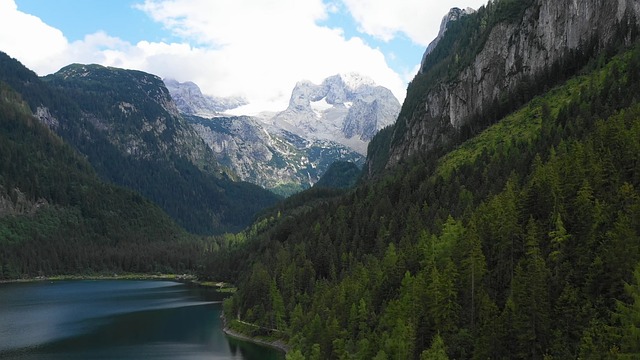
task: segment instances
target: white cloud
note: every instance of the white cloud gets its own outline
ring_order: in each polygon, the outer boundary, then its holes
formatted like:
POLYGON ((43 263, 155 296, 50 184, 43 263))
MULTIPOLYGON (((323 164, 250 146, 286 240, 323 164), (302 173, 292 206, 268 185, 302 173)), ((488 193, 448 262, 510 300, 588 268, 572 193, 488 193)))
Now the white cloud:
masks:
POLYGON ((179 36, 196 40, 203 52, 200 59, 187 59, 182 71, 185 76, 177 80, 192 80, 200 85, 204 90, 217 95, 244 95, 254 102, 272 102, 271 111, 285 108, 291 91, 297 81, 304 79, 319 82, 324 78, 340 72, 358 71, 373 77, 377 82, 392 89, 398 98, 404 99, 406 84, 400 76, 390 69, 380 51, 372 48, 357 38, 346 40, 341 31, 317 25, 318 21, 325 19, 334 8, 318 0, 280 0, 276 1, 232 0, 209 1, 205 0, 148 0, 138 7, 179 36))
POLYGON ((465 8, 470 7, 477 9, 481 6, 486 4, 488 0, 396 0, 392 2, 385 0, 343 0, 348 9, 358 24, 360 31, 388 42, 402 32, 418 45, 427 46, 437 35, 442 17, 453 7, 465 8))
POLYGON ((13 0, 0 0, 0 50, 19 60, 24 64, 32 69, 46 69, 50 66, 49 62, 52 56, 61 56, 67 45, 67 40, 61 31, 49 26, 36 17, 25 13, 19 12, 15 3, 13 0))
MULTIPOLYGON (((318 83, 327 77, 342 72, 359 72, 373 78, 377 83, 390 88, 402 102, 408 82, 416 72, 398 74, 389 67, 382 52, 357 37, 346 39, 341 29, 318 25, 342 6, 338 0, 177 0, 146 0, 137 7, 181 39, 180 43, 154 42, 143 41, 133 44, 102 32, 89 34, 79 41, 69 42, 61 31, 46 24, 36 17, 19 11, 13 0, 0 0, 0 49, 17 58, 40 75, 51 73, 70 63, 92 63, 140 70, 183 81, 194 81, 208 94, 219 96, 241 95, 267 110, 281 110, 286 107, 292 89, 297 81, 305 79, 318 83)), ((364 32, 386 40, 403 33, 415 42, 425 46, 436 36, 441 17, 453 6, 478 8, 485 0, 460 0, 459 4, 451 1, 413 0, 380 1, 368 0, 342 0, 357 21, 364 32)))

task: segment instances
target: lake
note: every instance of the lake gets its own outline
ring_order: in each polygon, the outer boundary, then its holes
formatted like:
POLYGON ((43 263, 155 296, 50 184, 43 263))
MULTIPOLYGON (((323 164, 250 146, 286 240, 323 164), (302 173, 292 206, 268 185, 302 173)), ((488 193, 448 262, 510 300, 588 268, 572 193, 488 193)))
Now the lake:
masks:
POLYGON ((46 281, 23 283, 0 284, 0 359, 36 360, 45 359, 187 359, 282 360, 285 356, 276 350, 229 338, 222 331, 221 313, 222 309, 222 295, 212 290, 169 281, 100 280, 96 281, 46 281))

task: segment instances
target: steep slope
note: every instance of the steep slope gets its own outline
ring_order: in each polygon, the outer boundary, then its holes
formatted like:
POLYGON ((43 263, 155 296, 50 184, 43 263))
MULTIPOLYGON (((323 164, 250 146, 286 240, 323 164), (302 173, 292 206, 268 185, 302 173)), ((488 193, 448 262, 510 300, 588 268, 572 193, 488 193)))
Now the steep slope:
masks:
POLYGON ((312 186, 334 161, 350 161, 363 165, 364 157, 341 145, 324 140, 309 140, 284 130, 270 126, 254 118, 246 116, 234 117, 219 117, 208 119, 185 115, 185 118, 214 152, 219 163, 231 169, 241 180, 257 184, 283 196, 287 196, 312 186))
POLYGON ((109 272, 191 271, 205 249, 181 229, 159 208, 133 192, 102 183, 86 160, 39 122, 19 95, 4 83, 0 82, 0 183, 0 279, 46 275, 109 272))
POLYGON ((250 223, 257 212, 278 201, 276 196, 252 184, 232 181, 232 175, 218 164, 213 153, 193 129, 179 114, 160 78, 140 72, 90 65, 71 65, 43 80, 3 53, 0 57, 0 77, 21 93, 32 109, 39 117, 62 137, 83 153, 102 178, 111 182, 131 188, 158 204, 180 224, 192 232, 206 234, 238 230, 250 223))
POLYGON ((380 86, 376 86, 372 80, 364 76, 353 73, 333 76, 325 79, 319 86, 308 81, 300 81, 293 89, 288 108, 274 116, 269 122, 278 127, 297 134, 308 139, 317 139, 333 141, 345 145, 365 156, 368 141, 380 130, 394 122, 401 106, 390 90, 380 86))
MULTIPOLYGON (((638 37, 638 20, 640 16, 640 6, 636 0, 587 0, 565 1, 531 0, 523 1, 502 0, 491 2, 474 13, 452 22, 436 48, 424 59, 421 70, 411 83, 390 144, 377 144, 374 149, 389 147, 389 152, 375 152, 374 157, 383 158, 372 162, 383 163, 391 167, 415 154, 452 145, 461 139, 467 138, 518 107, 557 82, 568 78, 597 54, 610 55, 617 47, 630 44, 638 37)), ((371 168, 372 173, 380 170, 371 168)))

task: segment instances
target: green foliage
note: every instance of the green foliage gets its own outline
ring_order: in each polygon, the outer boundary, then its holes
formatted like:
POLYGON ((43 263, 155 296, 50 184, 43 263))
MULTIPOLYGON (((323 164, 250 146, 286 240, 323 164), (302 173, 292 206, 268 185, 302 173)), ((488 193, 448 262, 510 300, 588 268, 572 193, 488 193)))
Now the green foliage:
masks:
POLYGON ((617 330, 619 338, 619 349, 620 351, 619 358, 630 359, 636 358, 640 356, 640 264, 635 268, 633 283, 629 284, 625 284, 625 290, 626 294, 630 299, 630 304, 619 300, 616 304, 616 310, 613 316, 615 320, 620 324, 617 330))
POLYGON ((443 340, 440 334, 436 334, 433 340, 431 347, 427 350, 423 351, 420 356, 420 360, 448 360, 449 358, 446 353, 446 348, 443 340))
POLYGON ((640 48, 636 48, 536 99, 450 154, 434 160, 434 153, 418 156, 380 177, 343 193, 303 192, 268 215, 272 220, 229 255, 257 266, 236 268, 241 291, 236 294, 234 312, 263 326, 273 323, 279 311, 267 310, 279 301, 273 283, 282 296, 288 333, 293 351, 329 359, 350 358, 418 358, 433 351, 450 358, 607 358, 623 351, 623 333, 633 334, 633 316, 627 313, 634 298, 624 284, 633 284, 632 272, 640 261, 640 169, 637 157, 640 151, 640 79, 630 81, 640 62, 640 48))
POLYGON ((338 189, 346 189, 354 187, 360 177, 361 171, 356 164, 349 162, 334 162, 327 170, 314 186, 338 189))

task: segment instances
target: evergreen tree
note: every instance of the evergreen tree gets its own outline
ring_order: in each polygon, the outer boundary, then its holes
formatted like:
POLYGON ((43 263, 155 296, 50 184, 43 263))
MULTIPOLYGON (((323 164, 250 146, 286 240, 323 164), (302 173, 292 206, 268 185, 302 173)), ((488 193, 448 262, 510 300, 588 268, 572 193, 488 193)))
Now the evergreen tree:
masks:
POLYGON ((550 331, 550 308, 548 283, 549 279, 549 273, 544 260, 540 253, 538 242, 539 233, 535 221, 531 218, 527 226, 526 244, 527 248, 525 256, 518 265, 512 286, 512 294, 514 309, 513 328, 518 345, 517 356, 521 358, 539 358, 545 353, 550 331))
POLYGON ((626 295, 629 297, 629 301, 626 302, 618 300, 616 303, 616 310, 613 316, 614 320, 619 323, 617 331, 619 338, 619 345, 620 351, 619 358, 626 359, 636 359, 640 358, 640 264, 638 264, 634 272, 633 282, 624 286, 626 295))
POLYGON ((443 340, 439 333, 433 338, 431 347, 427 350, 423 351, 420 357, 420 360, 448 360, 449 358, 446 352, 446 348, 443 340))

